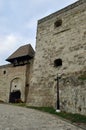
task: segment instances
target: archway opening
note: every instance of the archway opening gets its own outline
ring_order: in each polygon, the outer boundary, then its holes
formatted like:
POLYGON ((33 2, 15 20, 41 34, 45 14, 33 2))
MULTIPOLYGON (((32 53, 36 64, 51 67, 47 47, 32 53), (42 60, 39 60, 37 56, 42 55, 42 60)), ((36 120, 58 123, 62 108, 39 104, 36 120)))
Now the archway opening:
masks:
POLYGON ((21 94, 20 90, 15 90, 17 91, 14 91, 10 93, 10 97, 9 102, 12 103, 20 103, 21 101, 21 94))
POLYGON ((15 78, 11 81, 10 85, 10 89, 9 98, 9 102, 12 103, 22 103, 22 98, 21 100, 22 96, 22 82, 20 78, 15 78))

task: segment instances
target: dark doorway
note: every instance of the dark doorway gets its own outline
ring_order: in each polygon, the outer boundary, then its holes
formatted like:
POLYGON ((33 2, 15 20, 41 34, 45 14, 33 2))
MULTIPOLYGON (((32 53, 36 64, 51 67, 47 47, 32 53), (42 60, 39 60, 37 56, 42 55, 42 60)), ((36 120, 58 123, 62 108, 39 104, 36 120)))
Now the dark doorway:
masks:
POLYGON ((17 90, 10 93, 10 95, 9 102, 12 103, 19 103, 21 99, 21 94, 20 90, 17 90))

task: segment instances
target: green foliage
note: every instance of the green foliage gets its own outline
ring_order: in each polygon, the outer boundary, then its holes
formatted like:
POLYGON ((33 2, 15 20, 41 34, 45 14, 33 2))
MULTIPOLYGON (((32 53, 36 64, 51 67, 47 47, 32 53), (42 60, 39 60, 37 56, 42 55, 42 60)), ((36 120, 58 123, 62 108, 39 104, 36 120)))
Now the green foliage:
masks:
POLYGON ((86 74, 82 75, 77 78, 81 80, 86 80, 86 74))
POLYGON ((78 114, 75 114, 63 112, 57 113, 55 109, 51 107, 38 107, 32 106, 28 106, 24 103, 19 103, 15 105, 20 106, 33 109, 39 110, 44 112, 48 112, 48 113, 56 115, 68 120, 72 122, 73 123, 86 123, 86 116, 78 114))
POLYGON ((57 113, 57 115, 62 117, 66 119, 72 121, 70 122, 82 123, 86 123, 86 116, 81 115, 79 114, 75 114, 62 112, 61 113, 57 113))
POLYGON ((29 108, 39 110, 45 112, 52 113, 50 114, 55 114, 55 109, 54 109, 51 107, 39 107, 27 106, 27 108, 29 108))
POLYGON ((39 110, 45 112, 47 112, 51 114, 54 114, 61 117, 71 121, 71 122, 80 123, 86 123, 86 116, 84 116, 79 114, 75 114, 63 112, 57 113, 55 109, 51 107, 39 107, 27 106, 27 108, 29 108, 39 110))
POLYGON ((26 103, 12 103, 12 105, 23 107, 26 107, 26 103))

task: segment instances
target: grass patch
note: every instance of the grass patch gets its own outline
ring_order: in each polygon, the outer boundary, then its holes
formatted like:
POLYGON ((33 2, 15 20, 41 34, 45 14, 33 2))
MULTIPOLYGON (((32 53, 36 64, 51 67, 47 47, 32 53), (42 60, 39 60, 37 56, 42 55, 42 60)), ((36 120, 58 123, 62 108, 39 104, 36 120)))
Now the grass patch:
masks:
POLYGON ((17 106, 26 107, 26 103, 9 103, 15 106, 17 106))
POLYGON ((80 80, 86 80, 86 74, 82 75, 77 78, 80 80))
POLYGON ((57 115, 62 117, 66 119, 71 121, 72 123, 76 122, 74 123, 86 123, 86 116, 81 115, 79 114, 75 114, 62 112, 61 113, 57 113, 57 115))
POLYGON ((55 114, 55 109, 51 107, 39 107, 27 106, 27 108, 29 108, 39 110, 45 112, 47 112, 51 114, 55 114))
POLYGON ((63 112, 57 113, 55 109, 51 107, 38 107, 32 106, 28 106, 24 103, 19 103, 15 105, 24 107, 38 110, 52 114, 56 115, 70 121, 73 123, 85 123, 86 125, 86 116, 78 114, 75 114, 63 112))
POLYGON ((79 114, 75 114, 63 112, 57 113, 55 109, 51 107, 35 107, 27 106, 27 108, 29 108, 39 110, 45 112, 47 112, 51 114, 57 115, 65 119, 70 120, 73 124, 73 122, 78 123, 86 123, 86 116, 84 116, 79 114))

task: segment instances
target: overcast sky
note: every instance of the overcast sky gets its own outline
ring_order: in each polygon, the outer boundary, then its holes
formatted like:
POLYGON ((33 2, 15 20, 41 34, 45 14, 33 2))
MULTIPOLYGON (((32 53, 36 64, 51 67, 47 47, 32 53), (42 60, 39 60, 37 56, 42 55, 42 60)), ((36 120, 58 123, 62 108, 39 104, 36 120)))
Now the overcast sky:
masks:
POLYGON ((7 63, 9 62, 5 62, 5 59, 8 58, 9 55, 13 53, 16 49, 22 45, 26 44, 31 43, 31 44, 35 49, 36 38, 36 34, 37 20, 38 20, 65 7, 70 4, 78 0, 0 0, 0 65, 2 65, 7 63))

